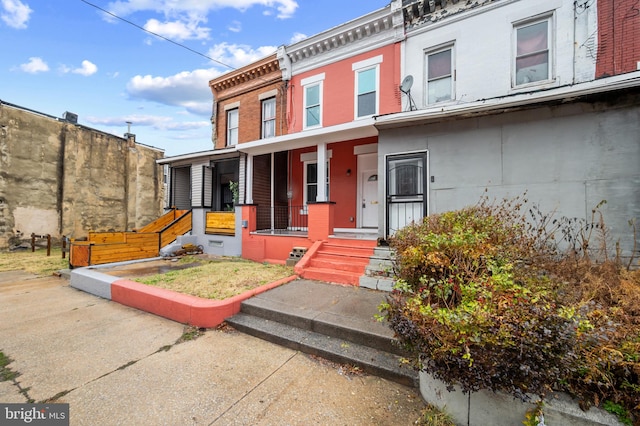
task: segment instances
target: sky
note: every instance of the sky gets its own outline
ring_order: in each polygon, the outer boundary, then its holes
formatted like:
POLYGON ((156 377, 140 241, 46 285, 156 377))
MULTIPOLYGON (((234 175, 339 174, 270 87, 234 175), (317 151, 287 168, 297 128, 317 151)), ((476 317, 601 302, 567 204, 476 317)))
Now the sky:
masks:
POLYGON ((167 157, 213 149, 210 122, 212 98, 208 80, 274 53, 278 46, 291 44, 386 6, 389 0, 87 0, 0 0, 0 39, 2 43, 0 58, 0 101, 61 118, 66 111, 77 114, 79 124, 120 136, 130 131, 139 143, 163 149, 167 157))

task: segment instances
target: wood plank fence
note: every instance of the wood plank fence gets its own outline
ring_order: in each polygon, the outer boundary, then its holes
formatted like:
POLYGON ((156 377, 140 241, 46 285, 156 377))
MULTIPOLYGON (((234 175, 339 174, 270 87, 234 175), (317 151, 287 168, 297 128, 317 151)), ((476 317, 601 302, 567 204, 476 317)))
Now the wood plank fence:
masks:
POLYGON ((157 257, 161 248, 176 240, 177 237, 191 230, 192 224, 192 212, 188 210, 173 210, 137 231, 113 232, 90 232, 86 241, 71 241, 69 260, 71 267, 78 267, 157 257))

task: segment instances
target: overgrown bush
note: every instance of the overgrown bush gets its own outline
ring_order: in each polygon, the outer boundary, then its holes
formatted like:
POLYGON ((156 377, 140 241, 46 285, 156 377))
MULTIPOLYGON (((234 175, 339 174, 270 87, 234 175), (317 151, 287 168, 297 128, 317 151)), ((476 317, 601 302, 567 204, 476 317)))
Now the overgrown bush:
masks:
POLYGON ((397 283, 381 310, 402 344, 413 354, 416 367, 426 371, 450 386, 459 385, 465 392, 483 389, 506 392, 522 399, 531 394, 542 396, 553 390, 564 390, 579 398, 583 407, 608 401, 619 405, 640 418, 640 272, 626 270, 615 255, 610 257, 605 243, 601 243, 597 250, 590 246, 596 234, 606 240, 606 228, 596 208, 591 222, 557 218, 528 207, 524 196, 495 203, 485 197, 477 205, 457 211, 428 216, 423 221, 400 230, 389 242, 397 255, 394 265, 397 283))

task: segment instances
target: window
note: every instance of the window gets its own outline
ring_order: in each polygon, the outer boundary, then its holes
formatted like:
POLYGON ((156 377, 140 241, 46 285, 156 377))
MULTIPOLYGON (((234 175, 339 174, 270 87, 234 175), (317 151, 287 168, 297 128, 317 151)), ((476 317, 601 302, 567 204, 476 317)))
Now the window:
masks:
MULTIPOLYGON (((317 161, 306 161, 304 164, 304 177, 305 181, 304 196, 304 202, 305 206, 310 202, 316 202, 317 198, 318 189, 317 170, 317 161)), ((327 200, 329 197, 329 161, 326 164, 326 190, 327 200)))
POLYGON ((378 55, 352 64, 352 69, 355 73, 355 118, 366 117, 378 114, 379 110, 378 106, 379 102, 379 67, 383 60, 383 55, 378 55))
POLYGON ((261 129, 262 138, 270 138, 275 136, 276 98, 269 98, 262 100, 262 131, 261 129))
POLYGON ((373 115, 377 113, 377 68, 371 68, 357 72, 357 110, 356 117, 361 117, 373 115))
POLYGON ((514 75, 515 79, 514 84, 516 86, 542 81, 546 81, 551 79, 550 66, 551 53, 550 48, 550 35, 551 27, 549 18, 542 20, 533 22, 529 22, 515 27, 515 68, 514 75))
POLYGON ((233 146, 237 145, 238 141, 238 131, 239 123, 238 108, 232 109, 227 111, 227 146, 233 146))
POLYGON ((426 92, 427 98, 427 104, 433 104, 439 102, 448 101, 453 99, 453 47, 448 47, 434 52, 427 53, 425 66, 427 75, 427 88, 426 92))
POLYGON ((305 123, 304 128, 320 126, 321 122, 321 101, 320 103, 321 83, 305 87, 305 117, 304 115, 305 123))

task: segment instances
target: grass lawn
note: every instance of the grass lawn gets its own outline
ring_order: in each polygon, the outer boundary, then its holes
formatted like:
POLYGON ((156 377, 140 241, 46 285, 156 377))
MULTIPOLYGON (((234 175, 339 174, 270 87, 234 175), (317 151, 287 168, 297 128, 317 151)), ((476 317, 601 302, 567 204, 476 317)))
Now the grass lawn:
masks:
MULTIPOLYGON (((187 265, 193 265, 186 268, 173 270, 167 272, 132 279, 141 283, 203 298, 221 300, 287 277, 293 275, 293 268, 281 265, 263 264, 237 258, 227 258, 205 259, 194 256, 186 256, 179 259, 178 264, 187 265)), ((60 249, 51 249, 51 256, 46 257, 46 250, 41 249, 34 252, 29 251, 0 251, 0 272, 22 270, 40 276, 48 276, 59 270, 69 268, 68 259, 62 259, 60 249)))
POLYGON ((30 249, 26 250, 20 250, 11 252, 7 250, 0 251, 0 272, 22 270, 40 276, 48 276, 59 270, 68 268, 68 257, 62 260, 60 248, 52 248, 50 257, 46 255, 46 249, 41 248, 32 253, 30 249))
POLYGON ((177 269, 164 273, 132 279, 137 282, 203 298, 219 300, 225 299, 278 280, 293 275, 293 268, 281 265, 263 264, 236 258, 200 259, 196 256, 185 256, 178 261, 183 264, 194 264, 194 266, 184 269, 177 269))

